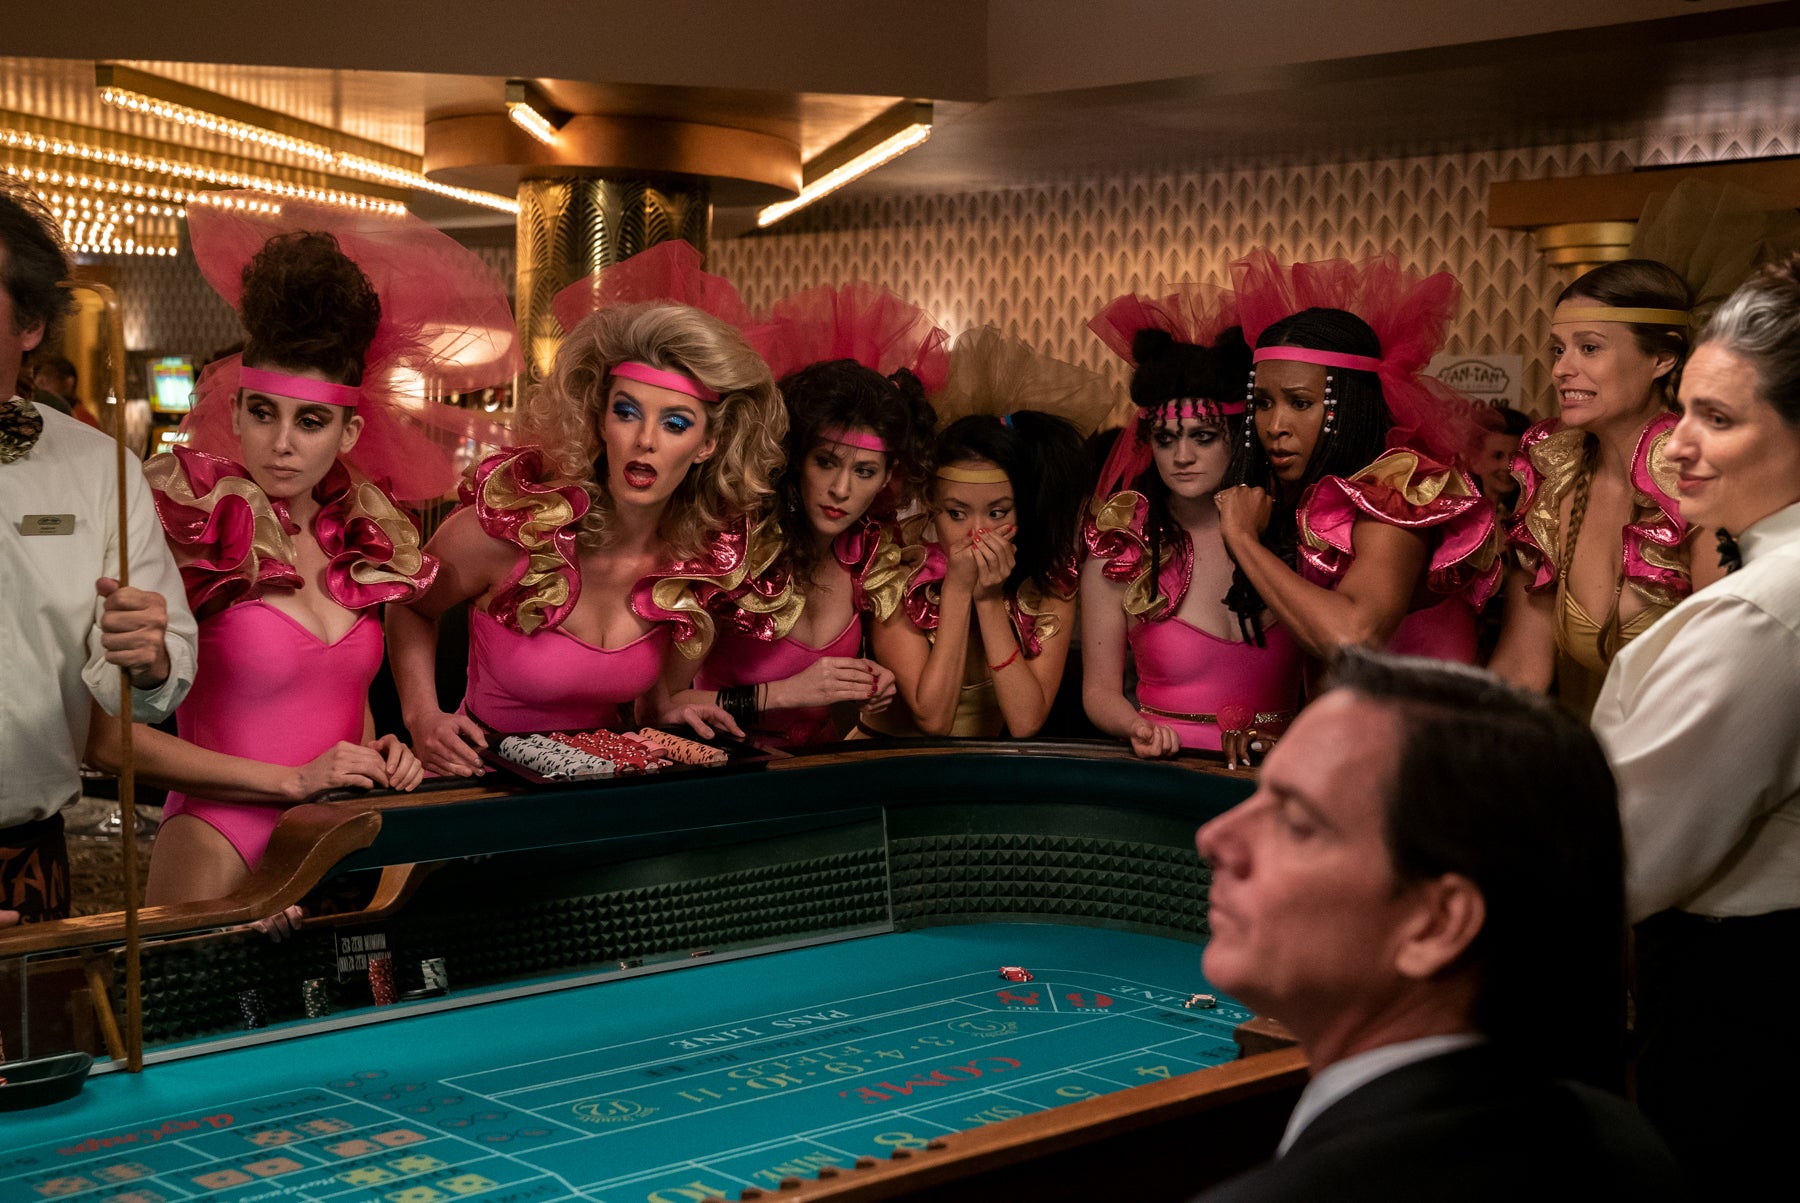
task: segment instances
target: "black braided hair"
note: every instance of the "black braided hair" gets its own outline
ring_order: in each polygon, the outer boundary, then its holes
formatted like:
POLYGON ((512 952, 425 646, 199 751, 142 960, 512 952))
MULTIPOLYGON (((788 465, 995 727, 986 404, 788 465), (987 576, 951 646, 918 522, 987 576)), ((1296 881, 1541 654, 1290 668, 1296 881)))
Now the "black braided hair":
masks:
MULTIPOLYGON (((1268 489, 1275 499, 1271 521, 1260 541, 1292 568, 1298 565, 1297 507, 1309 486, 1326 476, 1349 477, 1382 455, 1392 422, 1378 377, 1372 372, 1332 367, 1328 372, 1336 405, 1332 431, 1320 433, 1302 480, 1290 488, 1275 479, 1259 439, 1247 439, 1236 482, 1268 489)), ((1382 351, 1378 337, 1364 320, 1344 310, 1316 307, 1300 311, 1268 326, 1257 339, 1257 347, 1286 346, 1380 358, 1382 351)), ((1262 611, 1264 603, 1240 568, 1235 568, 1228 604, 1241 615, 1247 606, 1262 611)))

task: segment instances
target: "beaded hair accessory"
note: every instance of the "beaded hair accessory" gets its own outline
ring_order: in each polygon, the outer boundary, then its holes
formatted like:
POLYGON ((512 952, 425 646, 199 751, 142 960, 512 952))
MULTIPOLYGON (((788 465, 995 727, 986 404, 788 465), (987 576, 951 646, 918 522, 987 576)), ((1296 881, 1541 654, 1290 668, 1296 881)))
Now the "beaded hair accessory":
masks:
MULTIPOLYGON (((1254 413, 1254 394, 1256 379, 1256 372, 1253 365, 1248 374, 1244 404, 1246 412, 1254 413)), ((1253 419, 1244 423, 1244 444, 1246 451, 1253 449, 1256 443, 1256 425, 1253 419)))
MULTIPOLYGON (((1334 394, 1334 379, 1330 368, 1378 372, 1384 362, 1378 357, 1328 351, 1296 346, 1277 345, 1255 349, 1252 356, 1252 365, 1269 360, 1309 363, 1327 368, 1322 400, 1324 417, 1321 433, 1329 436, 1336 428, 1337 399, 1334 394)), ((1246 424, 1245 447, 1252 447, 1255 437, 1253 424, 1246 424)), ((1250 395, 1254 392, 1255 371, 1253 366, 1250 376, 1250 395)))
MULTIPOLYGON (((1321 433, 1327 435, 1334 431, 1337 406, 1337 401, 1333 391, 1335 382, 1332 373, 1327 370, 1322 401, 1325 415, 1321 433)), ((1256 373, 1253 366, 1248 376, 1245 403, 1225 412, 1242 412, 1253 407, 1256 373)), ((1255 422, 1245 422, 1244 445, 1247 450, 1254 447, 1256 440, 1255 422)), ((1369 359, 1362 356, 1335 356, 1335 353, 1317 352, 1320 356, 1333 356, 1344 359, 1369 359)), ((1288 359, 1298 359, 1298 356, 1282 356, 1288 359)), ((1253 363, 1261 357, 1259 352, 1253 359, 1253 363)))
POLYGON ((1233 416, 1244 414, 1247 403, 1239 401, 1227 402, 1204 397, 1177 397, 1166 401, 1152 412, 1155 423, 1173 423, 1185 418, 1193 418, 1213 422, 1222 422, 1227 415, 1233 416))

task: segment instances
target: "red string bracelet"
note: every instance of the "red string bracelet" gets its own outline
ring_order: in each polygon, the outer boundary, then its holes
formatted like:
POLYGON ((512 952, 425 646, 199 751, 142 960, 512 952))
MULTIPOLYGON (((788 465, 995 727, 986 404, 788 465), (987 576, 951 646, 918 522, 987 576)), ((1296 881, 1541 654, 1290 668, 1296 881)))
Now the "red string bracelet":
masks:
POLYGON ((1016 660, 1020 653, 1020 649, 1016 645, 1011 655, 998 664, 988 664, 989 671, 996 673, 1008 666, 1016 660))

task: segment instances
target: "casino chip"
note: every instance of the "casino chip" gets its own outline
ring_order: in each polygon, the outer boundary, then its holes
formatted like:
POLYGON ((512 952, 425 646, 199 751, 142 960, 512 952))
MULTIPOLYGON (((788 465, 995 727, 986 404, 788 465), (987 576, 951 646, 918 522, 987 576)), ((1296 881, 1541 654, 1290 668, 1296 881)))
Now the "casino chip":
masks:
POLYGON ((700 742, 661 731, 653 727, 644 727, 637 734, 638 738, 657 746, 671 759, 680 764, 689 765, 716 766, 726 764, 730 758, 725 751, 700 742))
POLYGON ((265 1027, 268 1023, 266 1006, 258 989, 250 989, 241 992, 236 996, 243 1026, 247 1030, 253 1030, 265 1027))
POLYGON ((639 737, 602 729, 589 732, 551 732, 548 738, 555 742, 613 763, 616 772, 622 774, 654 772, 672 762, 661 748, 654 747, 639 737))
POLYGON ((1032 981, 1035 977, 1031 972, 1021 966, 1001 966, 999 970, 999 977, 1010 982, 1019 983, 1032 981))
POLYGON ((1184 1006, 1190 1009, 1212 1009, 1218 1006, 1218 1001, 1215 995, 1201 993, 1196 993, 1187 1000, 1184 1006))
POLYGON ((445 961, 441 956, 423 959, 420 964, 423 987, 445 992, 449 985, 445 961))
POLYGON ((327 980, 323 978, 307 979, 302 985, 302 997, 305 1014, 310 1018, 321 1018, 330 1014, 332 1010, 327 980))
POLYGON ((374 1003, 379 1006, 393 1005, 397 1000, 392 954, 387 951, 368 954, 368 975, 374 1003))

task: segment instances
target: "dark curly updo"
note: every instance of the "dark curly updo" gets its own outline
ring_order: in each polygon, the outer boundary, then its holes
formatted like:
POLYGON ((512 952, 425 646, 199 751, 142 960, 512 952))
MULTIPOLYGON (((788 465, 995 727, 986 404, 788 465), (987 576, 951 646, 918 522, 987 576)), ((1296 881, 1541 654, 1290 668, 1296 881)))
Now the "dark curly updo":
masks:
POLYGON ((380 323, 380 300, 367 277, 328 233, 303 231, 272 237, 243 270, 240 314, 248 336, 242 359, 246 366, 319 372, 337 384, 360 385, 367 355, 380 323))
MULTIPOLYGON (((1162 419, 1162 408, 1172 401, 1241 403, 1245 378, 1251 365, 1251 353, 1240 325, 1225 329, 1211 347, 1177 341, 1168 332, 1153 328, 1141 330, 1133 337, 1132 356, 1135 366, 1130 387, 1132 401, 1141 408, 1135 431, 1139 443, 1150 444, 1162 419)), ((1164 557, 1185 534, 1169 510, 1170 490, 1153 462, 1131 486, 1148 500, 1146 529, 1151 547, 1150 580, 1157 580, 1164 557)), ((1228 416, 1200 405, 1181 405, 1181 418, 1215 416, 1232 455, 1227 480, 1240 471, 1243 425, 1249 414, 1228 416)), ((1262 602, 1251 593, 1235 591, 1222 600, 1236 611, 1245 640, 1263 646, 1262 602)))
POLYGON ((936 417, 918 378, 905 367, 886 377, 850 358, 813 364, 787 375, 778 383, 788 414, 785 469, 778 484, 785 555, 803 579, 809 580, 822 555, 804 514, 803 463, 824 433, 841 430, 869 430, 886 445, 891 478, 870 509, 876 518, 891 517, 898 508, 922 496, 929 478, 936 417))

